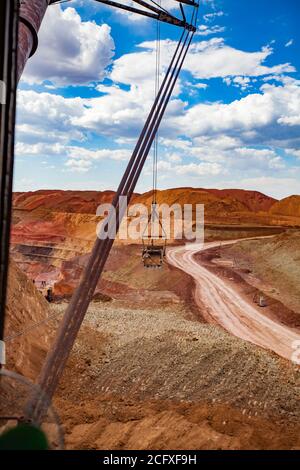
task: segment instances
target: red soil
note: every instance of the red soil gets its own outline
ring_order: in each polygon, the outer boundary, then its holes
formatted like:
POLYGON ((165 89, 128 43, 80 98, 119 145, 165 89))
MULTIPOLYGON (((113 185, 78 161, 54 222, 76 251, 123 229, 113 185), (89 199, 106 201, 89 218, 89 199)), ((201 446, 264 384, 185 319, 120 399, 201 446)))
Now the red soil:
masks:
POLYGON ((300 196, 296 195, 294 195, 277 202, 273 205, 270 211, 273 214, 287 216, 296 217, 300 217, 300 196))

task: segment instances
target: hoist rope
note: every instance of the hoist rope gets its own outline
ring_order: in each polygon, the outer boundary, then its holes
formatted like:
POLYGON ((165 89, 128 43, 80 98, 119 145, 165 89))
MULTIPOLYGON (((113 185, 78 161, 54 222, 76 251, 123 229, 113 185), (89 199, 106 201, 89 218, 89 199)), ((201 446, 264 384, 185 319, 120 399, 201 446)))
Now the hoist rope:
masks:
MULTIPOLYGON (((155 76, 155 100, 158 93, 160 81, 160 23, 161 22, 157 21, 156 38, 156 53, 155 76)), ((158 160, 158 131, 157 131, 154 138, 153 147, 153 204, 156 204, 157 190, 157 182, 158 160)))
POLYGON ((5 337, 4 340, 7 343, 17 338, 28 334, 29 333, 42 325, 47 324, 47 322, 48 322, 61 315, 63 313, 60 311, 58 311, 52 314, 40 321, 32 324, 26 328, 22 331, 20 331, 5 337))

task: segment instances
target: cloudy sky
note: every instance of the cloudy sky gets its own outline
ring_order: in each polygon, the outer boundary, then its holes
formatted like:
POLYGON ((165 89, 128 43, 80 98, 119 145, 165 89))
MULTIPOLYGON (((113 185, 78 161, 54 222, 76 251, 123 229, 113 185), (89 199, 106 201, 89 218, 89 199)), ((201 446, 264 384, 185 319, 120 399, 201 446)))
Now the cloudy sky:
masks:
MULTIPOLYGON (((249 1, 223 0, 200 0, 198 29, 159 134, 159 166, 158 187, 165 188, 182 186, 255 189, 279 198, 300 193, 300 33, 299 26, 300 0, 253 0, 249 1)), ((19 191, 44 188, 57 189, 116 189, 154 98, 156 43, 156 25, 153 20, 109 8, 92 0, 73 0, 49 7, 40 32, 38 52, 28 63, 19 87, 15 187, 19 191)), ((163 75, 181 32, 175 26, 161 25, 161 74, 163 75)), ((151 154, 136 189, 140 191, 151 189, 151 154)), ((172 0, 161 0, 163 6, 178 14, 178 3, 172 0)))

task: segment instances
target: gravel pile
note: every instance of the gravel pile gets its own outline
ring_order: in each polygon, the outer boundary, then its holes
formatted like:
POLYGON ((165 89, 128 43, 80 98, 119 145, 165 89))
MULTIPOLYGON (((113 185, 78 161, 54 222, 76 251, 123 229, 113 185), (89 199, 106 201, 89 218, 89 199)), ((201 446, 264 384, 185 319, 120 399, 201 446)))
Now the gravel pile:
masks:
MULTIPOLYGON (((104 355, 99 353, 99 357, 93 352, 93 358, 84 374, 93 379, 92 390, 96 393, 115 393, 121 396, 130 396, 140 399, 169 399, 195 402, 208 401, 236 406, 249 416, 273 415, 294 421, 300 418, 300 369, 269 352, 228 334, 219 327, 206 325, 184 319, 181 305, 159 310, 133 310, 119 307, 116 302, 108 304, 94 304, 90 307, 85 324, 108 338, 104 355)), ((87 341, 82 339, 76 343, 75 354, 88 358, 90 354, 87 341)))

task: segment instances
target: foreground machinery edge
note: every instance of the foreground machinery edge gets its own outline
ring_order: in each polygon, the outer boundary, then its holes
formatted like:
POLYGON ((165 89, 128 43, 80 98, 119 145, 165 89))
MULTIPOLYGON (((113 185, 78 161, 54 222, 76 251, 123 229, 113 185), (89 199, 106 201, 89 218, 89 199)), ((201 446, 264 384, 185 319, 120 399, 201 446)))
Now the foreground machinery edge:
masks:
POLYGON ((34 54, 38 43, 37 34, 49 3, 47 0, 1 0, 0 5, 0 70, 1 92, 0 115, 0 328, 1 364, 5 365, 5 347, 3 341, 6 296, 9 255, 9 247, 12 199, 12 190, 14 159, 14 144, 16 100, 16 87, 29 57, 34 54))
POLYGON ((14 151, 15 120, 16 100, 17 70, 17 45, 19 4, 19 0, 4 0, 0 2, 0 367, 5 365, 5 345, 3 341, 8 270, 9 250, 11 216, 14 151))

